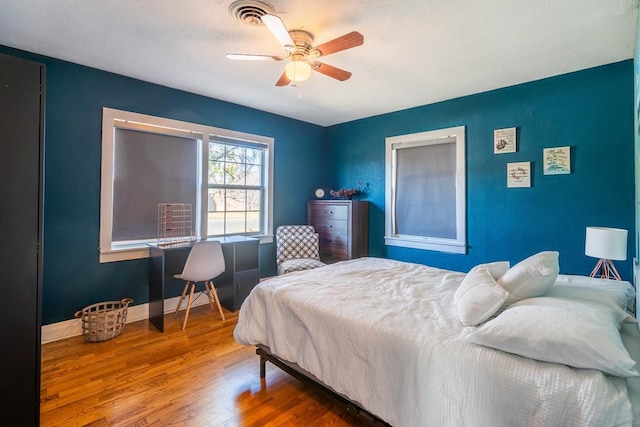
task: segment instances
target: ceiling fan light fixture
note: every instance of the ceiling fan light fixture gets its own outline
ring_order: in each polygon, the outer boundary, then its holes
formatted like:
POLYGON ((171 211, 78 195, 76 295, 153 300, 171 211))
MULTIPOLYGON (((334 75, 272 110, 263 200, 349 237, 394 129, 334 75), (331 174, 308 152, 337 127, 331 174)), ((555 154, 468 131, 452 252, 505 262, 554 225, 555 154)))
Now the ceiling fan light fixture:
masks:
POLYGON ((288 63, 285 67, 285 72, 286 76, 290 81, 295 82, 301 82, 309 79, 311 74, 311 66, 305 61, 294 60, 288 63))

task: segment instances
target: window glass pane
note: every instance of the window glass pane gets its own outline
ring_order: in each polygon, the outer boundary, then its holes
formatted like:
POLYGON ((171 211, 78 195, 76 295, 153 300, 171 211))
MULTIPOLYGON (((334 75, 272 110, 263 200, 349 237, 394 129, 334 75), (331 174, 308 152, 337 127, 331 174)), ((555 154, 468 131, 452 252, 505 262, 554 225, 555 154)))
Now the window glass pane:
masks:
POLYGON ((225 233, 224 226, 225 212, 208 212, 208 235, 214 236, 224 235, 225 233))
POLYGON ((262 191, 258 190, 247 190, 247 211, 260 211, 262 204, 262 191))
POLYGON ((226 227, 225 234, 240 234, 246 232, 246 212, 243 211, 239 212, 227 212, 226 217, 226 227))
POLYGON ((246 185, 253 186, 261 186, 262 167, 258 165, 246 165, 246 185))
POLYGON ((250 211, 248 212, 247 213, 247 232, 259 232, 260 230, 260 213, 255 211, 250 211))
POLYGON ((208 184, 224 184, 224 152, 225 148, 224 145, 213 143, 209 143, 209 151, 208 184))
POLYGON ((224 168, 225 174, 225 185, 245 185, 245 169, 244 164, 231 163, 227 163, 224 168))
POLYGON ((223 189, 214 189, 210 188, 208 191, 208 209, 207 207, 208 212, 224 212, 225 208, 225 195, 223 189))
POLYGON ((258 165, 258 166, 262 165, 263 161, 262 159, 263 157, 263 150, 259 149, 246 148, 246 163, 253 165, 258 165))
POLYGON ((224 151, 225 155, 224 156, 224 160, 227 162, 235 162, 236 160, 236 155, 237 147, 229 145, 225 145, 224 147, 224 151))
POLYGON ((246 190, 226 190, 226 210, 229 212, 233 211, 235 212, 242 211, 246 211, 246 190))

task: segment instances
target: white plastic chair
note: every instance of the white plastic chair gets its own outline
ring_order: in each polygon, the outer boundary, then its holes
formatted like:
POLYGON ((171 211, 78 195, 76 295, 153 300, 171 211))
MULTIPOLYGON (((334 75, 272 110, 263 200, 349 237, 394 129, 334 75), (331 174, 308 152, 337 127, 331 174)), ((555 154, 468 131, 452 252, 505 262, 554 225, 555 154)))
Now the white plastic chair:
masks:
POLYGON ((190 286, 190 290, 184 319, 182 329, 185 329, 190 311, 196 284, 200 282, 205 283, 205 290, 202 292, 207 294, 211 309, 214 310, 213 303, 216 304, 223 321, 225 320, 216 289, 213 283, 213 279, 217 277, 225 271, 225 263, 221 243, 218 241, 204 241, 195 243, 190 251, 181 274, 175 274, 174 277, 186 281, 184 288, 174 315, 176 317, 190 286))

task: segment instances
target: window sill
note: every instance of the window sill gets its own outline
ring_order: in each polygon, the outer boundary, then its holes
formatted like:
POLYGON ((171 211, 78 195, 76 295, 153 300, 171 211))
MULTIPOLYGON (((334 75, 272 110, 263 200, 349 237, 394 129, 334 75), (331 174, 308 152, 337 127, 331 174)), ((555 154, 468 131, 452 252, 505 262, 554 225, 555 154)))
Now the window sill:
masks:
POLYGON ((418 249, 438 251, 442 252, 460 254, 467 254, 467 249, 466 244, 452 241, 429 239, 418 239, 420 238, 413 239, 405 237, 391 237, 385 236, 385 244, 389 246, 394 246, 418 249))
MULTIPOLYGON (((143 245, 129 248, 117 249, 113 249, 107 252, 100 252, 99 257, 99 263, 105 263, 130 260, 149 258, 149 250, 146 245, 143 245)), ((260 240, 260 244, 274 243, 273 235, 263 235, 261 236, 249 236, 258 238, 260 240)))

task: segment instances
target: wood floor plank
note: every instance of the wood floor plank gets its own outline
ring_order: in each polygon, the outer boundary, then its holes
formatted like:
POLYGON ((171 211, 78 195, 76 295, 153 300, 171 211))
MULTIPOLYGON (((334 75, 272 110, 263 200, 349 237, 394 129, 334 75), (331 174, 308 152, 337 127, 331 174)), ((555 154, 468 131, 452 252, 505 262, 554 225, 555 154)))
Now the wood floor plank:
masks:
POLYGON ((334 426, 338 427, 361 426, 360 422, 345 410, 337 406, 333 399, 290 376, 271 364, 267 364, 266 380, 259 379, 259 359, 253 347, 238 345, 232 337, 238 315, 225 310, 226 321, 221 321, 218 313, 212 313, 207 304, 192 309, 186 329, 182 330, 182 314, 175 320, 172 314, 165 316, 165 333, 159 333, 147 320, 127 324, 120 336, 104 342, 86 342, 83 337, 75 337, 42 345, 41 402, 41 426, 49 427, 64 426, 124 426, 128 427, 147 426, 222 426, 226 427, 265 426, 334 426))

